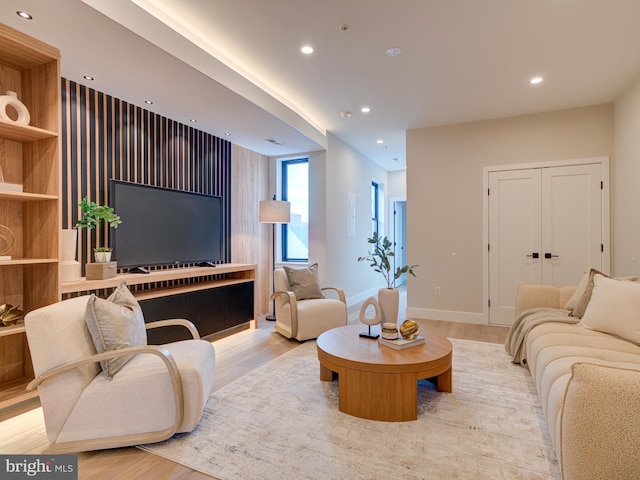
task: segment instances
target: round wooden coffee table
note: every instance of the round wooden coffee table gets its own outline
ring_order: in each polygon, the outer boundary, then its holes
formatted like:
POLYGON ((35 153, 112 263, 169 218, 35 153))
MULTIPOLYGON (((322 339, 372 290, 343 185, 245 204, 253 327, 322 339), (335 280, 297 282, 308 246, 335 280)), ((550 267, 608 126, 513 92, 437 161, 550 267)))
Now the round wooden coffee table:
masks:
POLYGON ((358 335, 365 327, 361 325, 350 325, 330 330, 321 334, 317 340, 317 350, 320 363, 320 381, 333 381, 334 371, 338 376, 339 400, 339 410, 352 416, 381 421, 408 421, 417 419, 417 379, 435 379, 438 392, 452 392, 452 344, 448 339, 431 332, 420 332, 425 338, 425 344, 399 350, 379 344, 377 340, 362 338, 358 335))

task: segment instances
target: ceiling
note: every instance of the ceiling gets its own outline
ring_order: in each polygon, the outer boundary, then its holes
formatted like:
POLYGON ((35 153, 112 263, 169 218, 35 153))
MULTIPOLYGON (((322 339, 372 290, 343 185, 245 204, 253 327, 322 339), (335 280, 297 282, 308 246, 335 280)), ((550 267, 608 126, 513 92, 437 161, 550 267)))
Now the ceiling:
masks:
POLYGON ((280 156, 325 149, 330 132, 388 170, 404 169, 406 158, 405 131, 412 129, 483 120, 612 102, 640 73, 640 0, 161 0, 4 0, 0 9, 0 21, 61 49, 63 77, 174 119, 203 130, 265 155, 280 156), (31 13, 34 20, 23 20, 16 15, 17 9, 31 13), (314 53, 306 56, 299 51, 305 43, 314 47, 314 53), (543 76, 543 82, 533 86, 528 81, 535 76, 543 76), (402 51, 397 57, 386 54, 392 47, 402 51), (94 81, 83 80, 83 74, 95 77, 94 81), (370 113, 361 113, 363 105, 371 108, 370 113))

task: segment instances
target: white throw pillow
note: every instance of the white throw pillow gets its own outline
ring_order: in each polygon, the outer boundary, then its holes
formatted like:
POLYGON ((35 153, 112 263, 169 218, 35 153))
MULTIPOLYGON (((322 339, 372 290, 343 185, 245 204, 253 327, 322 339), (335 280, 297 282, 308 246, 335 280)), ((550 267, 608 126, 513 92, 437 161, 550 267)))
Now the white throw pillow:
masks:
POLYGON ((640 283, 616 280, 596 273, 593 280, 594 284, 590 299, 580 323, 583 327, 618 336, 640 345, 640 283))

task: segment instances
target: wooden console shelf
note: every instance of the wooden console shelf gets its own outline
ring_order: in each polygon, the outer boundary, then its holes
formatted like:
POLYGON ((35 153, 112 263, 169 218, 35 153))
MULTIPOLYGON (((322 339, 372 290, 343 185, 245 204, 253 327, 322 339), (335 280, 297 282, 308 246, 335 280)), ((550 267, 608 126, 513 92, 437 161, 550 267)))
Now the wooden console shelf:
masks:
POLYGON ((256 281, 257 264, 233 264, 220 264, 213 267, 198 267, 172 268, 152 271, 148 274, 130 273, 120 274, 113 278, 102 280, 89 280, 83 279, 72 282, 62 282, 61 287, 62 294, 75 294, 113 288, 124 282, 130 287, 145 286, 143 289, 132 288, 134 294, 139 301, 143 302, 147 300, 156 299, 212 289, 218 289, 243 284, 252 284, 249 288, 253 291, 252 326, 257 328, 256 304, 257 300, 256 281), (184 284, 170 284, 177 280, 192 280, 197 278, 195 282, 184 284))

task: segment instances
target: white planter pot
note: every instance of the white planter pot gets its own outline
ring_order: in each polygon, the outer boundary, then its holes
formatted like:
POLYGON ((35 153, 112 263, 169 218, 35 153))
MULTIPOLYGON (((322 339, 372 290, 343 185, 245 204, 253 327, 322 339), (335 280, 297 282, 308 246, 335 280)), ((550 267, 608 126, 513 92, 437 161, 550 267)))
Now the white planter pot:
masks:
POLYGON ((112 252, 94 252, 94 258, 96 263, 106 263, 110 262, 112 252))
POLYGON ((79 280, 81 277, 81 263, 75 260, 77 248, 77 237, 78 231, 75 229, 62 229, 60 236, 60 252, 61 256, 60 271, 60 278, 61 282, 67 282, 79 280))
POLYGON ((382 323, 392 323, 397 324, 399 308, 399 292, 397 288, 383 288, 378 291, 378 302, 380 307, 382 319, 382 323))

